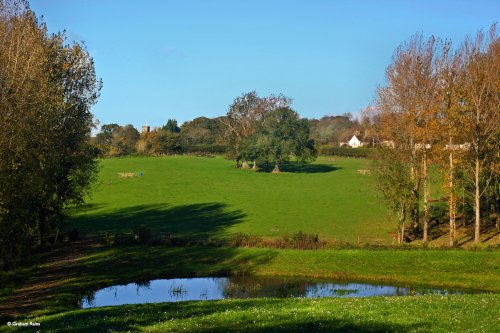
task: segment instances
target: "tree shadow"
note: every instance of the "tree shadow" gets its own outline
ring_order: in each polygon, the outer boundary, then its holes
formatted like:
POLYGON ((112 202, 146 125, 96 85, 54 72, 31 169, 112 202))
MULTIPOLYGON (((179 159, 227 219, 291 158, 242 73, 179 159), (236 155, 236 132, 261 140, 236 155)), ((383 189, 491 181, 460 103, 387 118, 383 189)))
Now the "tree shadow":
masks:
MULTIPOLYGON (((280 169, 282 172, 293 173, 305 173, 309 174, 320 173, 327 173, 335 171, 341 169, 341 167, 329 164, 317 164, 303 163, 294 161, 290 161, 280 166, 280 169)), ((274 165, 270 165, 266 166, 264 165, 258 172, 270 172, 274 169, 274 165)))
POLYGON ((105 234, 116 234, 131 233, 133 229, 140 225, 144 225, 154 233, 169 234, 184 238, 195 239, 205 239, 216 236, 223 236, 227 228, 235 224, 242 222, 246 215, 242 210, 229 210, 229 205, 222 203, 201 203, 178 206, 171 206, 167 204, 141 205, 123 208, 112 212, 108 212, 80 215, 71 219, 70 226, 77 228, 88 235, 101 236, 105 234))
MULTIPOLYGON (((63 244, 37 256, 36 265, 19 269, 22 278, 17 274, 11 274, 1 281, 15 292, 3 298, 0 307, 0 318, 21 318, 34 312, 48 314, 66 311, 78 308, 83 297, 99 289, 114 285, 161 278, 221 276, 251 274, 256 266, 263 264, 274 257, 274 251, 243 252, 236 248, 209 246, 189 246, 177 247, 162 245, 104 245, 102 237, 92 238, 88 237, 76 242, 63 244)), ((96 236, 106 233, 124 232, 130 234, 135 225, 143 224, 155 232, 164 232, 195 240, 224 235, 226 228, 242 221, 245 215, 241 210, 228 211, 228 205, 220 203, 206 203, 179 206, 157 205, 141 205, 122 209, 109 213, 98 213, 75 218, 72 225, 94 231, 96 236)))
POLYGON ((71 206, 67 208, 66 207, 65 214, 67 215, 71 215, 76 213, 80 213, 79 214, 88 212, 100 209, 106 206, 104 204, 86 203, 86 204, 71 206))

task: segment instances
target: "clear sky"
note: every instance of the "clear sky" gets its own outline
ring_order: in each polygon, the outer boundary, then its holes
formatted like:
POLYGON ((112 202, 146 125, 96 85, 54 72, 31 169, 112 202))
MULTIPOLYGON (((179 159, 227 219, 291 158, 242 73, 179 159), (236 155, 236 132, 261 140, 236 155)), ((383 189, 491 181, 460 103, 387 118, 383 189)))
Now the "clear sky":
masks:
POLYGON ((384 83, 384 72, 396 47, 416 32, 452 39, 458 45, 468 33, 473 35, 480 29, 486 29, 500 18, 500 1, 440 1, 436 0, 394 1, 261 0, 246 1, 228 0, 127 1, 123 0, 31 0, 31 6, 39 16, 43 15, 50 31, 66 30, 70 39, 85 42, 95 61, 98 76, 103 79, 104 85, 100 99, 92 111, 102 124, 114 122, 121 124, 131 123, 138 127, 147 121, 152 126, 161 126, 171 117, 181 122, 200 116, 214 117, 224 114, 235 97, 247 91, 255 90, 262 96, 280 92, 294 99, 293 106, 303 117, 318 117, 349 112, 355 114, 374 100, 376 86, 384 83))

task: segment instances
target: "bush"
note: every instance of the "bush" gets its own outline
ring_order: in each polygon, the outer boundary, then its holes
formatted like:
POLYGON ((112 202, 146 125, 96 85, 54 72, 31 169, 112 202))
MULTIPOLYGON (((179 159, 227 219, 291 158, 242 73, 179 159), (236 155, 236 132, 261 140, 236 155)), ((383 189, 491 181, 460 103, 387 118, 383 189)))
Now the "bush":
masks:
POLYGON ((362 147, 354 149, 350 147, 348 148, 329 146, 320 146, 318 150, 320 155, 336 156, 347 157, 355 157, 362 158, 371 157, 374 151, 372 148, 368 148, 362 147))
POLYGON ((282 249, 286 249, 290 248, 295 249, 318 249, 327 247, 331 244, 325 241, 320 241, 318 234, 308 234, 300 231, 290 236, 288 235, 279 238, 267 239, 263 239, 258 236, 245 233, 236 233, 229 241, 229 245, 237 247, 258 247, 282 249))
POLYGON ((317 234, 308 234, 301 231, 297 232, 299 233, 295 233, 292 237, 292 240, 295 246, 294 245, 295 248, 304 249, 308 249, 317 248, 319 243, 319 238, 317 234))
POLYGON ((252 235, 245 233, 237 233, 230 239, 229 243, 231 246, 240 247, 256 247, 262 244, 262 240, 259 236, 252 235))
POLYGON ((196 154, 194 155, 201 154, 225 154, 228 148, 227 146, 223 145, 186 145, 182 147, 182 152, 186 154, 196 154))

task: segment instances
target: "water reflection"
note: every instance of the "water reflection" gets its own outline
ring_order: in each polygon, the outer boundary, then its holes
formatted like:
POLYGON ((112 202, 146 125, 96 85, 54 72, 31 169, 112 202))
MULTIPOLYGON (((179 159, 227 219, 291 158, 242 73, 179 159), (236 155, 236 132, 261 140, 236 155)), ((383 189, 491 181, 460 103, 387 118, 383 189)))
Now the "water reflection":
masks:
POLYGON ((444 294, 457 293, 446 290, 417 288, 409 288, 393 286, 358 283, 346 283, 310 280, 291 278, 265 277, 217 277, 195 278, 164 279, 114 286, 89 293, 81 300, 82 308, 87 308, 118 305, 163 302, 172 302, 198 300, 214 300, 230 298, 289 298, 348 297, 393 296, 406 296, 426 294, 444 294))

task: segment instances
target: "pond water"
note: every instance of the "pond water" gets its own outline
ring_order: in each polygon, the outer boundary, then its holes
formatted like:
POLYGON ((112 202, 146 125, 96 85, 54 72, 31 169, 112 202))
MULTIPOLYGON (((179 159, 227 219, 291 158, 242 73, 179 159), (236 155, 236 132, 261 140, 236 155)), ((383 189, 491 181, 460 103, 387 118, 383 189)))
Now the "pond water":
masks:
POLYGON ((162 279, 145 282, 113 286, 89 293, 81 302, 81 308, 87 308, 116 305, 201 300, 216 300, 234 298, 306 298, 329 297, 359 297, 382 296, 405 296, 427 294, 450 294, 459 292, 440 289, 413 288, 359 283, 353 283, 320 281, 291 278, 265 277, 240 277, 218 277, 162 279))

